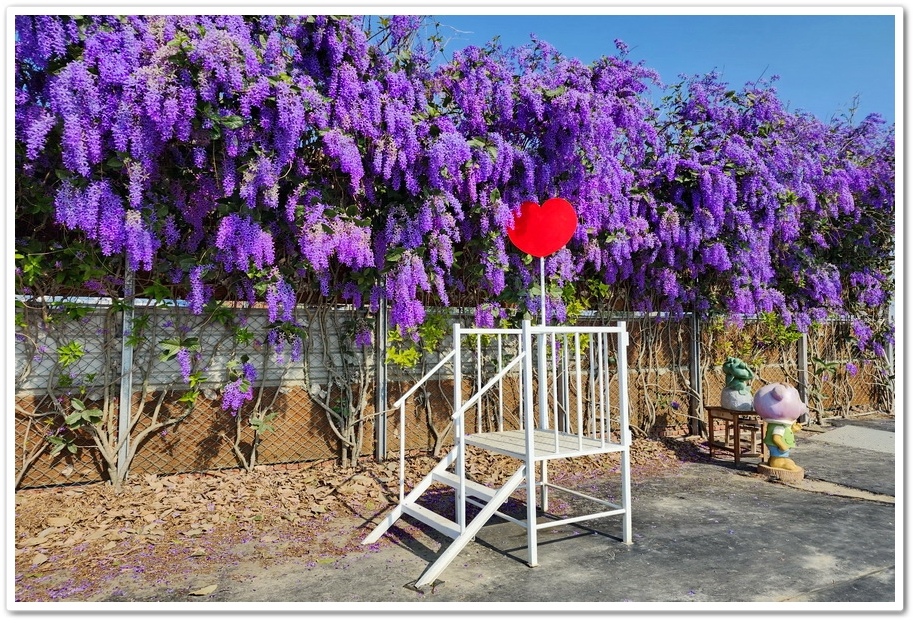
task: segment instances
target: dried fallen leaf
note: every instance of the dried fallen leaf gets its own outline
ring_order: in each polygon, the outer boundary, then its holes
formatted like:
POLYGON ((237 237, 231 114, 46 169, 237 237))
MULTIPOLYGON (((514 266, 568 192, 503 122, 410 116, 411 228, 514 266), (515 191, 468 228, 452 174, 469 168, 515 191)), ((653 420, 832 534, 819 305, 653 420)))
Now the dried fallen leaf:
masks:
POLYGON ((218 587, 215 583, 201 588, 193 589, 189 591, 189 595, 196 596, 205 596, 210 594, 214 592, 218 587))
POLYGON ((206 551, 202 548, 197 548, 188 555, 191 557, 198 557, 206 555, 206 551))
POLYGON ((71 519, 64 517, 50 517, 47 521, 48 525, 54 527, 61 527, 69 525, 72 523, 71 519))
POLYGON ((42 564, 49 559, 47 555, 39 553, 33 557, 31 562, 33 566, 37 566, 42 564))

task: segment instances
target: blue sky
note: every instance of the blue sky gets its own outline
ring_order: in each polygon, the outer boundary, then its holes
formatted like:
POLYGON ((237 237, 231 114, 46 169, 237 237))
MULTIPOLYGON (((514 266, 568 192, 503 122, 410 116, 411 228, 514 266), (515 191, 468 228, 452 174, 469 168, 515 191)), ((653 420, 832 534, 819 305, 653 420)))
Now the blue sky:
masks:
POLYGON ((587 63, 604 55, 616 55, 615 38, 629 45, 629 58, 656 70, 667 84, 677 82, 680 74, 705 74, 715 69, 733 88, 778 74, 775 86, 781 100, 792 110, 804 110, 825 121, 847 113, 858 95, 858 110, 853 120, 860 121, 869 113, 879 113, 889 122, 895 121, 895 24, 893 15, 768 14, 762 15, 662 15, 663 8, 654 8, 655 15, 547 15, 515 14, 507 15, 439 14, 434 17, 442 26, 442 33, 449 41, 447 54, 469 45, 482 45, 498 35, 504 47, 526 44, 533 33, 567 55, 587 63))

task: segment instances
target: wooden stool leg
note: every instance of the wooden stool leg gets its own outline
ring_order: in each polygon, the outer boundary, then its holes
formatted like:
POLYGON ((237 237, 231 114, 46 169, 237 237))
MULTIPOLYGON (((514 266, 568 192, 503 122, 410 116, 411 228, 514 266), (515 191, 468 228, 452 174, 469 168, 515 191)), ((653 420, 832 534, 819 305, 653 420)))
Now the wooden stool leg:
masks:
POLYGON ((713 442, 715 441, 715 437, 714 418, 711 410, 707 410, 708 428, 708 440, 709 456, 712 460, 714 449, 713 442))
POLYGON ((733 420, 731 428, 732 428, 734 438, 733 443, 734 460, 736 466, 740 464, 741 451, 740 442, 740 422, 736 416, 733 420))

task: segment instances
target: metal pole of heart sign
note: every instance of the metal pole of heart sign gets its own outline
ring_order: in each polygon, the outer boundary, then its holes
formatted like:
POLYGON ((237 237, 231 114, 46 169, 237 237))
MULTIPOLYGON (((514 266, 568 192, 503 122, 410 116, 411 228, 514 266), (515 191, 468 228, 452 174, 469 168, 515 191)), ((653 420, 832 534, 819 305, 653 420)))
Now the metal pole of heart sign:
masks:
POLYGON ((578 217, 573 207, 567 200, 560 198, 552 198, 540 205, 534 202, 523 202, 515 216, 513 224, 507 231, 510 241, 523 252, 540 258, 541 309, 541 324, 546 327, 546 295, 544 258, 563 248, 575 233, 578 223, 578 217))

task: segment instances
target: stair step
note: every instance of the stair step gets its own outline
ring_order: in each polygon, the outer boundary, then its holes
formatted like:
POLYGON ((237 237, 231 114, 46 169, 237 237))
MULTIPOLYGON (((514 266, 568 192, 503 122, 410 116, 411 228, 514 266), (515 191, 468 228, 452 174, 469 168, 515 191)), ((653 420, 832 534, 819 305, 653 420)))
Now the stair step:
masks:
POLYGON ((460 527, 454 522, 425 507, 413 502, 403 502, 402 507, 404 513, 413 517, 438 531, 443 534, 454 539, 460 535, 460 527))
MULTIPOLYGON (((465 478, 465 490, 468 495, 486 501, 492 499, 496 492, 496 490, 465 478)), ((433 480, 449 486, 457 491, 460 483, 458 476, 452 472, 435 470, 432 473, 433 480)))

